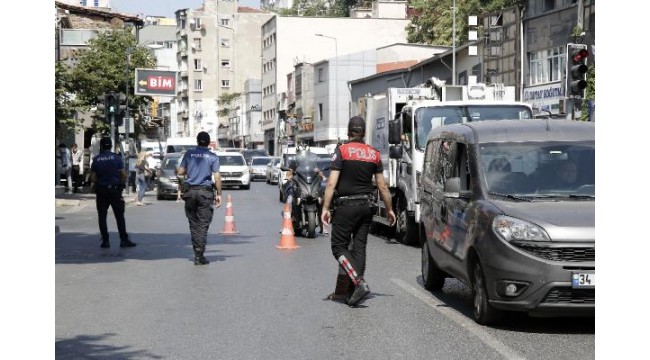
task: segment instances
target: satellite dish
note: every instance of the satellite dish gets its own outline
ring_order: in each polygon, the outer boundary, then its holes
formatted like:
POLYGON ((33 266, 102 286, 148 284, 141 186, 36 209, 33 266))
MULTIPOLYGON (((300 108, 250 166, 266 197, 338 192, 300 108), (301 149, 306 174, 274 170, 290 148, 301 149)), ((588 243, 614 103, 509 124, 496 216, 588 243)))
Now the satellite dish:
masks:
POLYGON ((192 25, 194 25, 195 21, 194 19, 190 19, 189 23, 192 25))

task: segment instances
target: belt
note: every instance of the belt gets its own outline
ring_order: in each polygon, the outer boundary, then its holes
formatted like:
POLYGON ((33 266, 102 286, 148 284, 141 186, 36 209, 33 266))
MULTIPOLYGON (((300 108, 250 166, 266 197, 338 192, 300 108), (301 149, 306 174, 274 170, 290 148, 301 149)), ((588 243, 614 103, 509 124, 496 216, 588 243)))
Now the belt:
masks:
POLYGON ((352 195, 348 196, 344 196, 338 197, 336 201, 339 206, 356 205, 368 205, 370 201, 370 196, 368 195, 352 195))
POLYGON ((192 190, 198 190, 213 191, 213 186, 203 185, 189 185, 189 189, 192 190))

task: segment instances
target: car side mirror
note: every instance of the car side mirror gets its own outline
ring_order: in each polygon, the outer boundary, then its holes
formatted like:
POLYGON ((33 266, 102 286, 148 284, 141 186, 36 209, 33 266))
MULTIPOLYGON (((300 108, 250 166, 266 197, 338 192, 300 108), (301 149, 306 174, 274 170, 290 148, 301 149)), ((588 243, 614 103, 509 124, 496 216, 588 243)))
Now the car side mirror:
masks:
POLYGON ((444 197, 468 199, 471 198, 471 190, 461 190, 461 179, 458 177, 448 178, 444 185, 444 197))

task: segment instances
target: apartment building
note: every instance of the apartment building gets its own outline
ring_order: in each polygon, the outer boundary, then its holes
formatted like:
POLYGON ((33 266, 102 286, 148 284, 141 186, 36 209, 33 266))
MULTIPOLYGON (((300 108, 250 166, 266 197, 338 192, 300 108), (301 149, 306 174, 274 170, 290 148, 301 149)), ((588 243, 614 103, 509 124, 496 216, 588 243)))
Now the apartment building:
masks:
MULTIPOLYGON (((278 138, 285 120, 288 105, 287 96, 288 83, 286 79, 287 74, 294 71, 294 65, 305 62, 314 63, 323 59, 333 58, 367 49, 373 49, 390 44, 406 42, 406 26, 411 22, 406 19, 360 18, 323 18, 274 16, 262 25, 262 124, 265 134, 265 147, 271 153, 277 149, 278 138)), ((347 111, 341 106, 331 117, 346 117, 347 111)), ((331 82, 332 94, 334 87, 345 87, 345 82, 331 82)), ((333 132, 329 141, 335 142, 336 138, 333 132)))
POLYGON ((219 128, 229 127, 228 115, 219 116, 220 107, 218 100, 223 94, 243 93, 246 79, 261 79, 260 62, 261 35, 260 28, 273 14, 248 7, 239 7, 235 0, 205 0, 202 7, 198 9, 181 9, 176 11, 178 51, 177 56, 180 75, 177 97, 178 106, 177 117, 178 130, 175 136, 194 136, 201 131, 208 131, 213 139, 228 140, 219 135, 219 128))

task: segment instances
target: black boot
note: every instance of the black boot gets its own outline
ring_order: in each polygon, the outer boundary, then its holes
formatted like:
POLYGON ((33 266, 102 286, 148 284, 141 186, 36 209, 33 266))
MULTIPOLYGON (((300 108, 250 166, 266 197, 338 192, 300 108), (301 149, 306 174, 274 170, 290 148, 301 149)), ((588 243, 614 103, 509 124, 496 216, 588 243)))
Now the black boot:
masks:
POLYGON ((129 240, 128 237, 122 240, 121 239, 120 247, 124 248, 125 247, 135 247, 137 244, 129 240))
POLYGON ((103 248, 110 248, 110 244, 108 239, 102 239, 100 247, 103 248))
POLYGON ((370 293, 370 290, 368 286, 364 280, 360 280, 358 284, 354 287, 354 290, 351 295, 347 302, 348 305, 352 307, 356 306, 358 303, 370 293))
POLYGON ((200 245, 193 246, 193 247, 195 255, 194 264, 197 265, 205 265, 209 264, 209 262, 204 256, 205 247, 200 245))

